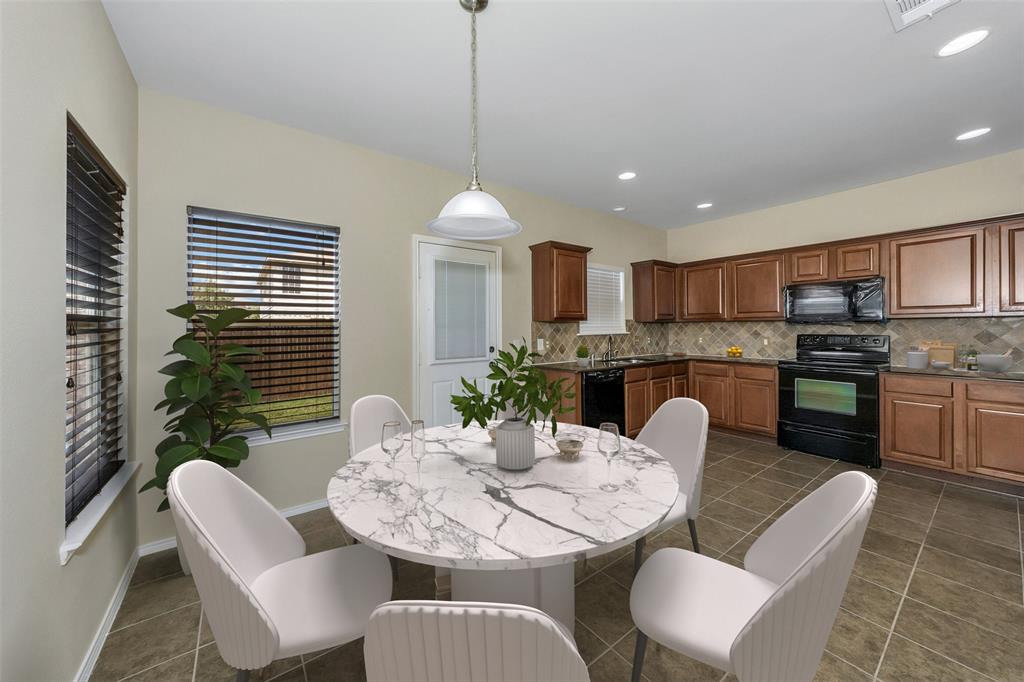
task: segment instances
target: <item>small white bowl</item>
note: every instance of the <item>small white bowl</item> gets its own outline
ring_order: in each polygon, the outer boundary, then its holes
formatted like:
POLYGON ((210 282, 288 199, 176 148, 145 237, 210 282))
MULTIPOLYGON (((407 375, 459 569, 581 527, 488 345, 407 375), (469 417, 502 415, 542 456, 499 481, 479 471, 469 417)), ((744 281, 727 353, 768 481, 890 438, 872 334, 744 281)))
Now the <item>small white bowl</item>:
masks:
POLYGON ((941 361, 934 360, 930 362, 932 369, 949 369, 952 363, 941 361))
POLYGON ((977 358, 979 367, 982 371, 1005 372, 1012 366, 1013 358, 1010 356, 995 354, 978 354, 977 358))

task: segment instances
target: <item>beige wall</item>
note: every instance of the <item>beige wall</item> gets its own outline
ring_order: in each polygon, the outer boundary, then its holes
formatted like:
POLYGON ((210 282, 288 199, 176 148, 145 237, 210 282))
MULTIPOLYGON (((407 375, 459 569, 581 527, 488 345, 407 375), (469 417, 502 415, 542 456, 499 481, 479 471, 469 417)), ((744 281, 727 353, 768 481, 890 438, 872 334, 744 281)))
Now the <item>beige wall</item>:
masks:
MULTIPOLYGON (((57 550, 64 538, 63 497, 64 372, 65 154, 66 112, 70 111, 126 181, 131 203, 136 198, 137 122, 137 88, 99 2, 0 2, 0 73, 2 108, 0 115, 0 221, 0 327, 0 550, 0 680, 66 680, 74 677, 94 637, 137 542, 135 496, 130 483, 85 545, 62 567, 57 550)), ((135 231, 130 215, 129 238, 135 231)))
MULTIPOLYGON (((182 329, 163 310, 185 300, 185 210, 193 205, 341 226, 342 410, 345 415, 353 398, 373 392, 393 395, 407 408, 411 407, 412 281, 412 234, 427 234, 423 226, 466 181, 464 176, 315 135, 144 89, 140 93, 140 232, 139 240, 138 429, 135 444, 148 472, 164 418, 150 409, 161 398, 162 384, 155 371, 167 361, 161 355, 182 329)), ((506 341, 531 336, 529 244, 554 239, 592 246, 592 261, 625 266, 631 261, 665 256, 666 233, 487 182, 487 187, 525 227, 522 235, 499 242, 503 250, 503 335, 506 341)), ((329 476, 346 458, 346 434, 338 433, 258 447, 237 472, 280 508, 323 498, 329 476)), ((159 496, 146 493, 139 506, 140 543, 147 543, 172 535, 171 519, 153 512, 159 496)))
POLYGON ((668 234, 668 259, 680 262, 704 259, 894 231, 941 225, 1020 212, 1024 212, 1024 153, 1024 149, 1004 154, 825 196, 671 230, 668 234))

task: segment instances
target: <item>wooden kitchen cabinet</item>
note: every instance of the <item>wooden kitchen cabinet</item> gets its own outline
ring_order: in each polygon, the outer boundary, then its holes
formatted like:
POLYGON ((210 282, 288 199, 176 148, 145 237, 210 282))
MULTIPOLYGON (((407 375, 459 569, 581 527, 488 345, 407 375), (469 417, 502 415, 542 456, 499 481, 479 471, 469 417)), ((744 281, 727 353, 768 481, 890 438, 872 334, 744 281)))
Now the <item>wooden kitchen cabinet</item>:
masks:
POLYGON ((693 362, 690 369, 691 381, 691 397, 704 405, 708 412, 710 424, 728 427, 732 425, 732 403, 730 395, 730 389, 731 379, 728 365, 724 363, 693 362))
POLYGON ((651 388, 648 380, 625 383, 625 419, 626 437, 633 438, 639 433, 648 420, 651 413, 650 404, 651 388))
POLYGON ((881 454, 882 458, 967 474, 1024 483, 1024 382, 940 377, 888 373, 882 375, 881 454))
POLYGON ((971 227, 893 239, 889 241, 890 267, 889 308, 890 316, 939 316, 951 314, 985 314, 985 269, 986 247, 985 227, 971 227))
POLYGON ((783 296, 782 292, 785 282, 784 259, 780 254, 728 261, 729 319, 741 320, 754 319, 784 319, 783 296))
POLYGON ((732 368, 733 374, 732 392, 733 398, 733 428, 775 436, 777 428, 777 407, 778 397, 777 374, 775 368, 743 365, 736 365, 732 368))
POLYGON ((953 469, 953 398, 886 393, 883 403, 885 430, 883 434, 886 456, 891 459, 943 469, 953 469))
POLYGON ((532 287, 533 321, 567 321, 587 319, 587 258, 590 248, 561 242, 549 241, 529 246, 532 253, 532 287))
POLYGON ((835 279, 848 279, 877 276, 881 274, 880 263, 880 243, 876 241, 854 244, 841 245, 834 248, 835 279))
POLYGON ((672 398, 672 384, 673 380, 670 376, 665 378, 655 379, 650 380, 650 414, 653 415, 662 404, 672 398))
POLYGON ((634 320, 639 322, 670 321, 676 319, 676 264, 664 261, 652 260, 632 263, 633 303, 634 320))
POLYGON ((580 380, 581 375, 577 372, 566 370, 559 370, 543 369, 547 382, 557 381, 564 378, 563 389, 565 393, 571 392, 575 395, 571 398, 563 398, 562 406, 570 410, 566 413, 558 416, 558 423, 578 425, 582 423, 582 394, 580 380))
POLYGON ((726 264, 722 262, 683 267, 681 288, 685 294, 681 303, 682 313, 677 315, 678 319, 689 321, 698 320, 727 320, 726 295, 727 278, 726 273, 726 264))
POLYGON ((997 228, 999 241, 999 286, 1000 290, 999 311, 1013 313, 1024 312, 1024 219, 1000 224, 997 228))
POLYGON ((795 251, 789 254, 789 282, 794 283, 801 283, 823 281, 829 280, 831 275, 830 262, 830 252, 828 248, 818 248, 807 250, 795 251))
POLYGON ((966 406, 966 431, 965 468, 968 473, 985 475, 1024 483, 1024 405, 1024 385, 1014 382, 968 381, 965 388, 966 406))

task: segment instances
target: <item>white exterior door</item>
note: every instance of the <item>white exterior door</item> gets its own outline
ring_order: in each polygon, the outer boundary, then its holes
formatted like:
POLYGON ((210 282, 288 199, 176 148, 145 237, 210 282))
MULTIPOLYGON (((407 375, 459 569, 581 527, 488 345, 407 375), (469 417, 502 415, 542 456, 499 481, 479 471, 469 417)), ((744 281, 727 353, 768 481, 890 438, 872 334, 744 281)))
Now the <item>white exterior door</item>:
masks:
POLYGON ((439 239, 438 244, 422 238, 415 242, 417 263, 416 301, 418 317, 417 392, 416 410, 428 427, 459 422, 462 416, 454 411, 449 397, 462 392, 461 377, 476 382, 485 391, 488 363, 494 355, 499 336, 499 297, 500 259, 497 247, 457 246, 439 239))

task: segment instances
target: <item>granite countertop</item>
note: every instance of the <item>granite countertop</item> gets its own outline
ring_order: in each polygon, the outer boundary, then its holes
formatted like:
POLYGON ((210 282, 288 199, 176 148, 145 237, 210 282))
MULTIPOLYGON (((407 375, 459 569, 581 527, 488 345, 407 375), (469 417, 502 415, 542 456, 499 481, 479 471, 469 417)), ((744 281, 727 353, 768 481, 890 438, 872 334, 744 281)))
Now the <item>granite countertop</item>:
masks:
POLYGON ((724 356, 675 353, 673 354, 659 354, 647 356, 628 356, 642 361, 634 362, 613 361, 608 363, 598 360, 591 365, 581 366, 574 361, 568 361, 544 363, 537 363, 538 368, 583 373, 616 369, 625 369, 692 360, 724 362, 773 366, 778 365, 779 359, 743 357, 737 358, 724 356))
POLYGON ((1012 381, 1024 381, 1024 372, 973 371, 961 369, 910 368, 909 366, 890 366, 889 372, 936 376, 946 376, 964 379, 978 379, 1012 381))

